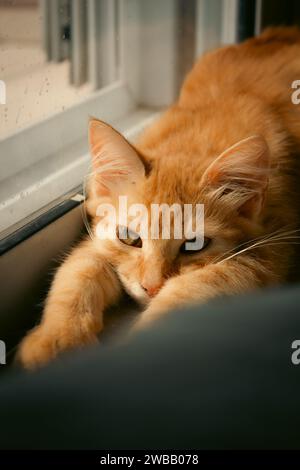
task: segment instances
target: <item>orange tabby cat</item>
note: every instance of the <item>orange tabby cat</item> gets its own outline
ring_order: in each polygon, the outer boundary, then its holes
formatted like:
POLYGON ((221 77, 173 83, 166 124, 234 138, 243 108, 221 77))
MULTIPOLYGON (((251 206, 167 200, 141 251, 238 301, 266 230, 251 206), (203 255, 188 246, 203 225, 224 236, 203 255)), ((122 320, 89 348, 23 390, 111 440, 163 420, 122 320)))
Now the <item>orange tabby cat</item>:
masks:
POLYGON ((95 213, 102 200, 115 204, 119 195, 127 195, 130 202, 144 203, 148 209, 151 203, 203 203, 205 210, 205 244, 202 250, 189 252, 184 249, 184 239, 99 240, 96 236, 84 241, 68 256, 57 272, 47 299, 41 324, 29 333, 20 346, 18 357, 25 367, 31 368, 48 361, 65 349, 95 341, 102 328, 103 309, 118 301, 123 289, 146 306, 135 327, 142 327, 176 307, 194 302, 205 302, 218 295, 237 294, 257 288, 287 281, 294 261, 298 229, 298 163, 300 151, 300 107, 291 102, 291 83, 300 77, 300 32, 295 29, 278 28, 268 30, 261 35, 242 44, 225 47, 204 55, 186 78, 178 100, 142 137, 134 147, 109 125, 95 119, 91 120, 89 128, 91 152, 95 171, 90 187, 87 205, 94 231, 99 218, 95 213))

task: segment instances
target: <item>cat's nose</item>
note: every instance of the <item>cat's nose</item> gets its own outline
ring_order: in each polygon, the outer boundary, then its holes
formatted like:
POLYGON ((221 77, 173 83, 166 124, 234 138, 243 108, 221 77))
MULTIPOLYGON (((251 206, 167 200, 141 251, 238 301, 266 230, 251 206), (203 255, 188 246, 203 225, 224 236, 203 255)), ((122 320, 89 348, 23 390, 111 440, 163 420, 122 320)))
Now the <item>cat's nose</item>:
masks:
POLYGON ((153 297, 158 293, 162 286, 162 283, 154 285, 152 284, 149 285, 145 283, 141 285, 143 286, 142 287, 147 293, 150 297, 153 297))

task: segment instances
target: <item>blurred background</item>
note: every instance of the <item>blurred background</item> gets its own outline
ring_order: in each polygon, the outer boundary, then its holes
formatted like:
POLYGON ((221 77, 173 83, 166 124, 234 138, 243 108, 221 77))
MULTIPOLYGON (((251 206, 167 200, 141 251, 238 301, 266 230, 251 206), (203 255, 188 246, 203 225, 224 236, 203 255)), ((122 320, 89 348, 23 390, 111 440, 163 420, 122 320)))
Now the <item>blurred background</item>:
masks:
POLYGON ((5 1, 1 0, 0 5, 0 74, 1 80, 5 81, 7 89, 7 105, 0 107, 0 116, 1 122, 0 137, 4 137, 20 128, 44 118, 55 112, 62 111, 66 108, 91 91, 88 82, 81 86, 72 86, 69 67, 70 41, 70 2, 65 1, 61 2, 31 0, 5 1), (54 5, 58 6, 57 15, 50 11, 54 5))

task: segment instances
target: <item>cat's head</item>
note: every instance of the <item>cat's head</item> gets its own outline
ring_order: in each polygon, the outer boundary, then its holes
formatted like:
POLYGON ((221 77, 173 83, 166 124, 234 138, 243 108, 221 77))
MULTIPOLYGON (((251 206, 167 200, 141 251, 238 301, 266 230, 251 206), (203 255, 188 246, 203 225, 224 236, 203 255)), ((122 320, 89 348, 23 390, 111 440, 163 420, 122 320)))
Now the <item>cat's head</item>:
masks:
POLYGON ((109 204, 115 211, 116 225, 113 236, 108 236, 106 240, 95 240, 98 249, 107 255, 114 266, 126 290, 138 301, 146 302, 155 295, 169 278, 190 270, 200 269, 231 254, 236 247, 259 233, 259 221, 264 202, 268 182, 269 156, 267 144, 261 136, 254 136, 247 138, 226 149, 218 156, 199 155, 193 159, 186 157, 183 152, 176 153, 171 144, 165 144, 164 155, 146 151, 141 147, 135 148, 126 139, 110 126, 95 119, 91 119, 89 129, 90 147, 93 165, 93 173, 89 184, 88 211, 92 218, 93 231, 96 235, 96 229, 105 217, 112 218, 102 204, 109 204), (196 230, 196 204, 204 204, 204 232, 201 224, 200 244, 196 250, 188 248, 184 226, 180 237, 175 236, 175 222, 184 225, 185 218, 184 211, 185 204, 190 204, 193 209, 189 216, 190 227, 196 230), (152 211, 153 204, 159 205, 163 204, 181 209, 182 218, 175 216, 173 210, 169 211, 170 233, 169 239, 163 233, 165 221, 161 212, 152 211), (146 211, 148 228, 145 233, 145 225, 135 225, 135 231, 130 224, 137 218, 129 209, 135 204, 141 204, 146 211), (159 237, 153 238, 152 226, 155 212, 159 237), (119 216, 125 216, 131 229, 126 233, 125 224, 119 222, 119 216))

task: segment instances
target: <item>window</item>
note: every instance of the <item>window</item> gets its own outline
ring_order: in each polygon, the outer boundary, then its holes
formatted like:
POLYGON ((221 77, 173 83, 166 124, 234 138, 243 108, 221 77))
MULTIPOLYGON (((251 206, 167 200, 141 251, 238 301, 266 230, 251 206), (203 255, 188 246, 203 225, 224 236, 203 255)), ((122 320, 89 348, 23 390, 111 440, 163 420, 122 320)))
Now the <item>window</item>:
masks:
POLYGON ((28 220, 76 192, 88 170, 87 125, 89 116, 93 115, 111 123, 131 139, 165 107, 175 99, 184 76, 199 54, 219 44, 234 42, 242 38, 241 17, 244 2, 233 0, 32 0, 18 1, 0 0, 0 77, 6 88, 6 104, 0 104, 1 129, 0 136, 1 173, 0 178, 0 230, 5 237, 28 220))

